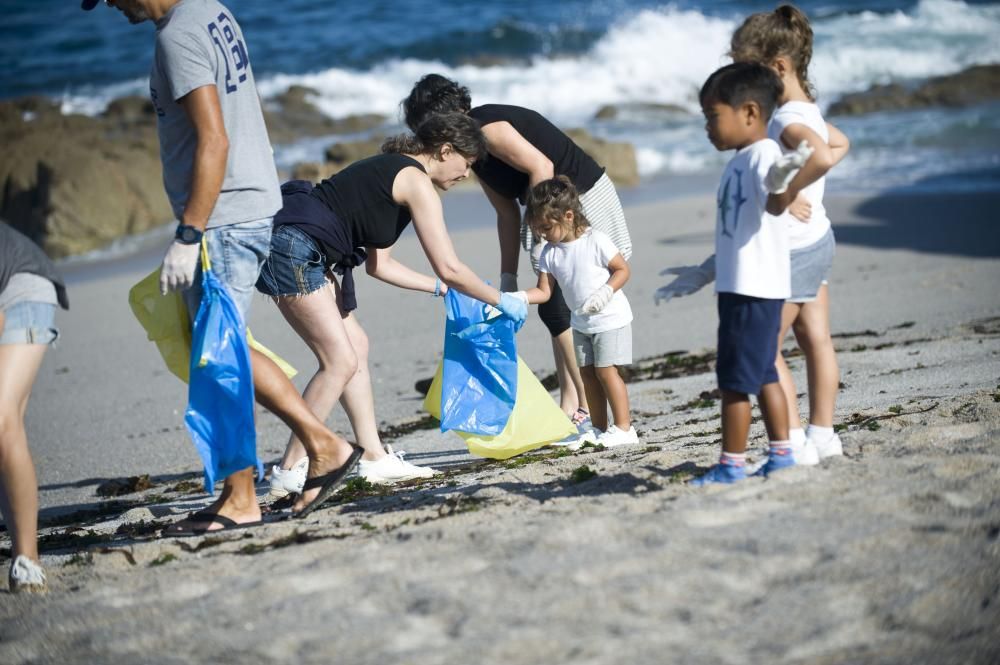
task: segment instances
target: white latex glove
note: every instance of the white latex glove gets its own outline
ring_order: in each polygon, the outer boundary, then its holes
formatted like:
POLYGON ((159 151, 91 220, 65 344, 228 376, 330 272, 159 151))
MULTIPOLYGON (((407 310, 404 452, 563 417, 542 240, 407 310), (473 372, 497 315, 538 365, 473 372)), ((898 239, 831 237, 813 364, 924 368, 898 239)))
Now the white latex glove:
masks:
POLYGON ((588 297, 580 309, 584 314, 593 314, 599 312, 605 308, 612 299, 614 292, 612 287, 608 284, 604 284, 588 297))
POLYGON ((678 275, 673 281, 657 290, 654 295, 655 303, 666 302, 673 298, 692 294, 715 280, 715 254, 708 257, 700 266, 684 266, 668 268, 660 272, 660 275, 678 275))
POLYGON ((775 194, 780 194, 786 191, 791 181, 813 153, 813 149, 806 141, 802 141, 794 151, 782 155, 770 168, 765 178, 765 186, 768 192, 775 194))
POLYGON ((196 269, 199 261, 200 244, 184 244, 176 240, 170 245, 163 260, 160 273, 160 289, 162 294, 166 295, 168 291, 177 290, 184 290, 192 286, 196 269))
POLYGON ((502 292, 514 292, 518 290, 517 279, 517 274, 504 272, 500 277, 500 286, 499 290, 502 292))

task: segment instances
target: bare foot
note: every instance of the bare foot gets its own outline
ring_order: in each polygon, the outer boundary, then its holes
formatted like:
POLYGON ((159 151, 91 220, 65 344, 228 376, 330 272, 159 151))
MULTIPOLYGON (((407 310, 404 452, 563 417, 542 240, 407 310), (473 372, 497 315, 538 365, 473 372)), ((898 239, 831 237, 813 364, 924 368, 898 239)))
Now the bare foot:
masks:
POLYGON ((165 528, 162 533, 163 537, 199 535, 227 529, 239 528, 245 525, 254 525, 260 523, 261 519, 260 507, 255 500, 246 505, 237 505, 235 501, 220 497, 217 501, 204 509, 193 513, 188 517, 165 528))
MULTIPOLYGON (((342 438, 333 434, 332 445, 321 453, 314 457, 310 456, 310 461, 306 479, 307 486, 312 479, 327 476, 348 464, 353 465, 361 455, 362 449, 352 445, 342 438)), ((321 493, 326 494, 321 500, 328 498, 330 492, 323 492, 324 486, 318 486, 306 490, 301 494, 293 507, 293 514, 297 514, 313 503, 321 493)))

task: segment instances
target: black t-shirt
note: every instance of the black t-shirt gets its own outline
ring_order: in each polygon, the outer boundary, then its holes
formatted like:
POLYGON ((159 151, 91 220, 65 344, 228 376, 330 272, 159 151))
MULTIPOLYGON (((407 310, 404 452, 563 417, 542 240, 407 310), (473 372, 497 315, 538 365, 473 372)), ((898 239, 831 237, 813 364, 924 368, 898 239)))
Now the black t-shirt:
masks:
MULTIPOLYGON (((468 114, 483 126, 496 122, 508 122, 514 129, 553 163, 554 175, 568 176, 582 195, 590 190, 605 171, 596 161, 580 148, 563 132, 537 112, 524 108, 510 105, 490 104, 474 108, 468 114)), ((506 198, 525 201, 529 182, 529 176, 491 154, 489 154, 472 166, 476 175, 491 188, 506 198)))
POLYGON ((394 153, 386 153, 367 158, 354 163, 315 186, 311 195, 323 202, 338 221, 350 230, 353 248, 367 247, 386 248, 394 244, 412 219, 409 208, 400 205, 393 199, 392 190, 395 178, 404 167, 415 166, 425 173, 424 167, 413 158, 394 153))

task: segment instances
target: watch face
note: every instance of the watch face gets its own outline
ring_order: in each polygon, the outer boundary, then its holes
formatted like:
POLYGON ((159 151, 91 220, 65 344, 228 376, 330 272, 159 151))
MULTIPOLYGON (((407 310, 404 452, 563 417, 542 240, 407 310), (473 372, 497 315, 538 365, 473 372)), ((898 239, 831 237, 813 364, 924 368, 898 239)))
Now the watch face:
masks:
POLYGON ((177 230, 176 237, 182 242, 188 244, 193 244, 198 241, 200 234, 196 228, 189 226, 180 226, 177 230))

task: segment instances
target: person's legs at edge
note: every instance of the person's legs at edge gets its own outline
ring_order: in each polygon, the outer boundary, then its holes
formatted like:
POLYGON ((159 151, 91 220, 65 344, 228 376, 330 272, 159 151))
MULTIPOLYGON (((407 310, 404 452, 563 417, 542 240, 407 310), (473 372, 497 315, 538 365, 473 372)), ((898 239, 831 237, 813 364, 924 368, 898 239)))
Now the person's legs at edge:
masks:
POLYGON ((38 562, 37 540, 38 497, 36 473, 30 453, 24 425, 24 416, 33 383, 47 348, 46 344, 0 344, 0 491, 0 504, 12 541, 11 559, 23 555, 38 562))
POLYGON ((600 432, 606 431, 608 426, 607 397, 594 365, 590 364, 580 368, 588 403, 590 407, 590 415, 593 426, 600 432))
POLYGON ((580 410, 589 413, 589 406, 582 376, 576 361, 573 345, 572 329, 568 329, 559 335, 552 338, 553 353, 560 392, 560 405, 564 413, 571 418, 580 410))
POLYGON ((803 304, 802 309, 793 326, 796 339, 806 358, 810 408, 808 436, 824 457, 833 454, 840 454, 842 450, 839 439, 833 432, 833 419, 840 379, 839 368, 830 331, 829 316, 829 293, 827 284, 822 284, 814 301, 803 304))

